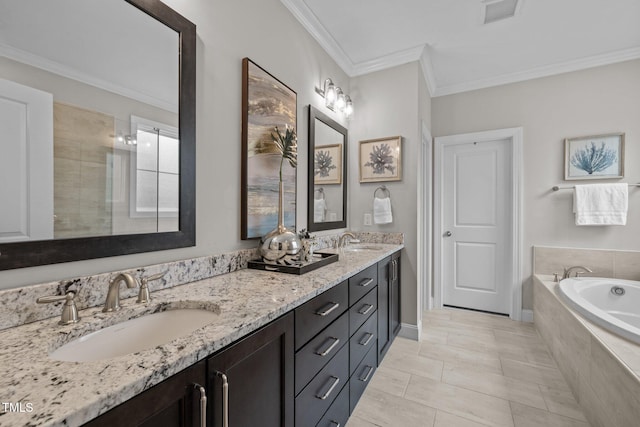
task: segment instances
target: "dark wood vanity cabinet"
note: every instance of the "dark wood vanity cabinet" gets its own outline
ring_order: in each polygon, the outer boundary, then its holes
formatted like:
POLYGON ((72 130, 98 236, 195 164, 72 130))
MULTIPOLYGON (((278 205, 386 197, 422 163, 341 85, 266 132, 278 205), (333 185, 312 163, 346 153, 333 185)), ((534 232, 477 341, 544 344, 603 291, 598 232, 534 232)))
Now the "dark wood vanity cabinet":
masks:
POLYGON ((202 415, 206 412, 206 426, 223 427, 227 417, 229 427, 332 427, 345 424, 400 328, 400 251, 389 257, 365 269, 249 335, 164 381, 86 424, 91 427, 133 426, 156 427, 181 427, 202 426, 202 415), (206 411, 201 410, 201 391, 207 394, 206 411))
POLYGON ((223 420, 228 416, 228 425, 235 427, 294 427, 294 314, 289 313, 211 357, 207 361, 207 389, 209 394, 208 427, 222 427, 227 425, 223 420))
POLYGON ((200 403, 202 387, 206 385, 206 361, 201 361, 158 384, 84 425, 94 427, 132 426, 151 427, 199 427, 205 413, 201 411, 200 403))
POLYGON ((400 250, 378 263, 378 364, 381 362, 392 342, 399 332, 401 323, 400 318, 400 250))

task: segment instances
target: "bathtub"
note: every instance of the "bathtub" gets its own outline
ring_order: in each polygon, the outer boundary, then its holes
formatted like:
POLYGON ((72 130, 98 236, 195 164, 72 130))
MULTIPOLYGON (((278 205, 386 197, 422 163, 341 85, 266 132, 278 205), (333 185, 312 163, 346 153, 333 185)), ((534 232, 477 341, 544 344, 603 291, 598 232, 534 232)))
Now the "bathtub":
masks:
POLYGON ((598 278, 585 278, 570 278, 561 280, 559 284, 560 293, 568 304, 587 319, 631 341, 640 344, 640 282, 620 279, 598 278))

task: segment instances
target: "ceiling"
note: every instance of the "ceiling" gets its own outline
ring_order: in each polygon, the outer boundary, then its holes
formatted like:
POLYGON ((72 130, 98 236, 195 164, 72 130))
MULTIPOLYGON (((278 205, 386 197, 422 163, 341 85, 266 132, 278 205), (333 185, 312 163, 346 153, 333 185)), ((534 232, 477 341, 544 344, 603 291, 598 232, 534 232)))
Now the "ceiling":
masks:
POLYGON ((280 0, 349 76, 355 76, 419 60, 432 96, 439 96, 640 58, 640 0, 520 0, 514 17, 487 24, 483 23, 484 5, 497 0, 280 0))

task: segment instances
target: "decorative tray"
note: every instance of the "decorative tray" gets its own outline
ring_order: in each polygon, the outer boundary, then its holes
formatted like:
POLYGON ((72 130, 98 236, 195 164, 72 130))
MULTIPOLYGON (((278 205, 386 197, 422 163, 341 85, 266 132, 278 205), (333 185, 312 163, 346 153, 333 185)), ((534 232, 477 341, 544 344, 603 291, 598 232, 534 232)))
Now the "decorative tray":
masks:
POLYGON ((280 264, 267 263, 261 260, 252 260, 248 261, 248 268, 261 270, 278 272, 301 275, 317 269, 324 266, 332 263, 338 261, 338 254, 323 253, 317 252, 313 256, 313 261, 305 262, 296 261, 280 264))

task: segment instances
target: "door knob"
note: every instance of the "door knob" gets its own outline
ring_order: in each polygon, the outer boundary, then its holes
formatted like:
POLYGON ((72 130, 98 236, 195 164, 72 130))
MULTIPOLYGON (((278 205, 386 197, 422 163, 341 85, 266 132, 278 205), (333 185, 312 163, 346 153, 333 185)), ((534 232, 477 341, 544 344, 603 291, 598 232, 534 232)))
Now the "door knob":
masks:
POLYGON ((444 235, 446 236, 444 237, 450 237, 452 236, 452 232, 450 231, 446 231, 444 235))

